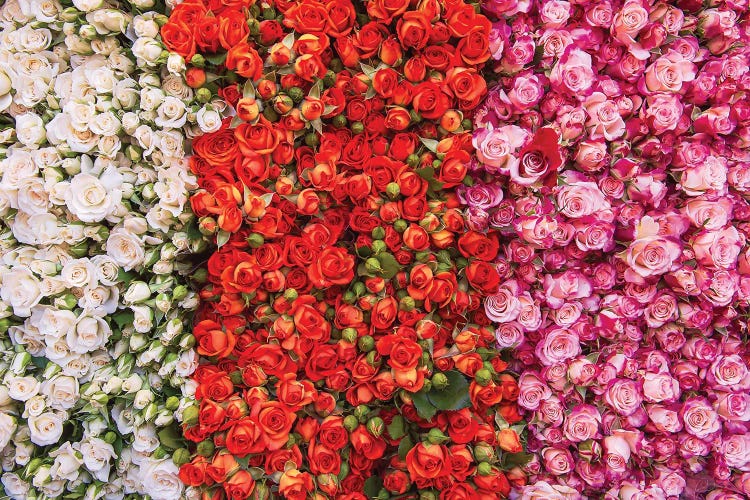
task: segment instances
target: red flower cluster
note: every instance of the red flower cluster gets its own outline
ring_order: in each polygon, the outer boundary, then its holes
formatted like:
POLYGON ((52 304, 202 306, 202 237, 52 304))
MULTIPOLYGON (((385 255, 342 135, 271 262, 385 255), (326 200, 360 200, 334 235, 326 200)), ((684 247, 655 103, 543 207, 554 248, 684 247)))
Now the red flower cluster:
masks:
POLYGON ((202 189, 190 200, 204 233, 215 234, 219 249, 208 259, 208 273, 194 332, 199 353, 209 360, 196 371, 198 409, 185 413, 185 436, 196 444, 194 459, 181 467, 180 476, 188 485, 203 488, 205 498, 308 498, 360 499, 401 495, 446 499, 494 499, 508 494, 511 485, 505 472, 520 456, 516 381, 494 347, 496 338, 482 307, 482 298, 497 290, 500 278, 492 262, 498 254, 498 240, 467 229, 454 188, 464 182, 472 153, 471 115, 487 91, 480 69, 489 58, 489 21, 463 0, 410 2, 376 0, 361 4, 348 0, 277 2, 273 5, 212 1, 180 3, 161 32, 167 46, 194 64, 187 73, 194 86, 220 94, 237 112, 219 131, 196 138, 190 165, 202 189))

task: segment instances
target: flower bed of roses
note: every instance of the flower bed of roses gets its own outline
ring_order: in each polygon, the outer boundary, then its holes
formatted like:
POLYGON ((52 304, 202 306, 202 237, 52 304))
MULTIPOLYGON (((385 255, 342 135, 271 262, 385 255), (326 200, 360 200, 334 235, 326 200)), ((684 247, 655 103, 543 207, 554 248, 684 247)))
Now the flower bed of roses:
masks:
POLYGON ((511 480, 523 485, 524 475, 516 465, 521 450, 516 381, 497 351, 494 332, 481 306, 484 296, 497 290, 500 278, 492 263, 498 252, 497 238, 467 230, 455 190, 464 180, 472 153, 470 118, 487 90, 480 71, 489 57, 489 20, 463 1, 403 3, 332 1, 214 3, 191 0, 176 6, 160 33, 167 47, 187 60, 186 80, 206 99, 219 94, 237 112, 220 130, 194 138, 190 163, 202 189, 190 198, 202 232, 215 237, 217 248, 211 257, 194 330, 198 352, 205 358, 195 373, 197 406, 184 410, 185 437, 195 443, 193 459, 179 470, 189 496, 208 498, 405 498, 420 493, 424 499, 496 498, 508 495, 511 480))
POLYGON ((513 347, 520 378, 519 404, 528 422, 529 485, 517 491, 520 498, 689 498, 738 499, 750 496, 750 376, 748 372, 747 319, 750 284, 747 238, 749 179, 748 2, 529 1, 483 1, 483 9, 492 20, 491 49, 496 81, 475 117, 474 143, 478 159, 470 168, 473 185, 459 189, 462 200, 469 205, 468 228, 500 238, 500 256, 494 261, 503 283, 499 292, 486 301, 486 315, 497 324, 498 347, 513 347))
POLYGON ((0 496, 14 499, 47 498, 145 498, 176 500, 184 490, 171 455, 183 445, 178 421, 196 386, 189 377, 198 364, 189 322, 199 300, 187 281, 196 264, 189 256, 207 246, 186 201, 196 184, 184 158, 185 137, 221 123, 219 111, 196 102, 193 91, 182 81, 180 57, 169 57, 157 38, 165 16, 149 11, 153 2, 73 2, 7 0, 0 9, 0 251, 0 441, 2 469, 0 496))

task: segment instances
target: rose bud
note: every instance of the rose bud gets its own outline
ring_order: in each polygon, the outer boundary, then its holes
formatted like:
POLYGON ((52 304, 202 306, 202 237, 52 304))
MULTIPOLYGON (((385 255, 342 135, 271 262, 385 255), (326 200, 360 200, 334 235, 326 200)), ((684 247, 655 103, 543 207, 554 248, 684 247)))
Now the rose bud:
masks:
POLYGON ((291 59, 291 50, 282 43, 280 42, 275 44, 271 47, 269 51, 270 59, 275 65, 279 66, 283 66, 289 63, 291 59))
POLYGON ((382 418, 378 417, 374 417, 367 421, 367 429, 373 436, 377 437, 381 436, 385 427, 385 424, 382 418))
POLYGON ((455 110, 448 110, 442 115, 440 122, 440 126, 448 132, 454 132, 460 128, 462 124, 463 118, 462 114, 455 110))
POLYGON ((206 82, 206 74, 204 70, 200 68, 195 67, 191 67, 186 71, 185 76, 186 84, 190 87, 195 89, 203 86, 206 82))
POLYGON ((260 112, 256 99, 250 97, 246 97, 241 99, 237 103, 236 108, 237 116, 242 120, 248 122, 253 122, 259 116, 260 112))
POLYGON ((294 103, 291 97, 287 95, 279 95, 274 98, 273 103, 273 109, 282 115, 287 113, 294 107, 294 103))
POLYGON ((307 96, 304 100, 301 105, 301 112, 304 119, 311 121, 320 118, 322 115, 324 110, 324 106, 323 102, 319 99, 313 97, 307 96))

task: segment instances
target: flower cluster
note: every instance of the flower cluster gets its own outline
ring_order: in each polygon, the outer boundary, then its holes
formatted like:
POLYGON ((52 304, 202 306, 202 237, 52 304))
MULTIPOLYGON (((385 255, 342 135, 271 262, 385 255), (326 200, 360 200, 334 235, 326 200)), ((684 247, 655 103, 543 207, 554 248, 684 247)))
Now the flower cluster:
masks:
POLYGON ((196 127, 196 118, 187 123, 194 94, 179 75, 161 71, 161 64, 148 69, 138 45, 167 19, 152 12, 138 13, 149 2, 119 3, 76 1, 68 8, 53 0, 7 0, 0 9, 0 209, 0 450, 2 494, 5 498, 144 498, 175 500, 184 489, 170 454, 183 446, 178 421, 195 387, 190 377, 199 361, 188 328, 199 298, 187 285, 195 265, 187 257, 206 246, 187 201, 196 184, 185 159, 183 126, 196 127))
POLYGON ((519 403, 529 421, 528 448, 534 457, 526 467, 530 485, 518 491, 522 498, 577 498, 607 494, 609 498, 746 498, 750 491, 750 407, 746 316, 750 291, 747 237, 750 214, 748 154, 750 115, 746 2, 542 1, 487 0, 482 5, 492 22, 490 48, 497 81, 475 115, 477 159, 469 168, 474 184, 459 189, 462 200, 469 205, 468 227, 500 241, 499 257, 493 260, 503 284, 485 303, 487 317, 496 322, 498 347, 515 347, 520 390, 519 403))
POLYGON ((489 58, 489 20, 463 1, 410 3, 406 1, 354 3, 349 0, 220 3, 197 0, 178 4, 160 31, 166 47, 187 60, 186 80, 208 99, 220 94, 236 112, 218 130, 195 138, 190 164, 201 188, 190 200, 203 234, 214 235, 218 249, 211 255, 194 331, 198 351, 206 360, 195 372, 197 406, 184 410, 185 436, 196 444, 194 457, 179 470, 189 496, 203 494, 205 498, 383 498, 420 492, 424 499, 499 498, 510 493, 509 471, 521 457, 517 383, 495 348, 495 333, 481 306, 485 296, 496 291, 501 279, 493 264, 499 249, 497 238, 467 229, 455 190, 465 179, 472 154, 471 117, 487 91, 480 69, 489 58))

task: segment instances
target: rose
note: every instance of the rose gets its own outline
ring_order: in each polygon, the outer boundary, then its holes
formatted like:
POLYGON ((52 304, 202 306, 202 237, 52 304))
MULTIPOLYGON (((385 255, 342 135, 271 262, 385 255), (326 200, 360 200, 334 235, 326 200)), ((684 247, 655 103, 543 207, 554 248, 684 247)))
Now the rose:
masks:
POLYGON ((519 161, 515 154, 516 150, 524 144, 528 137, 528 133, 521 128, 513 125, 509 125, 496 129, 489 128, 483 129, 479 129, 474 132, 472 141, 474 146, 477 150, 476 154, 479 160, 487 166, 492 167, 491 172, 497 172, 504 173, 509 172, 511 167, 519 161))
POLYGON ((314 487, 313 479, 308 473, 300 471, 296 469, 289 469, 282 474, 279 480, 279 492, 287 498, 294 500, 301 500, 305 498, 308 491, 311 491, 314 487))
POLYGON ((552 68, 550 75, 550 81, 553 87, 562 92, 570 92, 575 94, 586 95, 593 84, 593 75, 591 55, 571 44, 565 51, 558 61, 552 68))
POLYGON ((700 439, 707 439, 713 434, 719 431, 721 427, 717 414, 705 399, 698 397, 686 399, 680 411, 680 415, 684 423, 685 431, 690 434, 700 439))
POLYGON ((538 343, 535 351, 537 356, 543 365, 548 366, 565 361, 574 357, 580 354, 581 348, 578 335, 574 331, 563 329, 556 329, 546 332, 541 342, 538 343))
POLYGON ((588 405, 581 405, 575 407, 570 414, 566 416, 564 423, 564 432, 566 439, 575 442, 580 442, 598 438, 599 428, 601 424, 601 416, 599 410, 592 406, 588 405))
POLYGON ((750 436, 743 434, 734 434, 722 440, 720 447, 720 452, 726 462, 727 467, 744 468, 750 460, 750 436))
POLYGON ((155 500, 168 500, 181 497, 183 493, 184 487, 183 483, 179 480, 177 466, 169 459, 159 460, 147 459, 146 464, 142 465, 138 474, 142 482, 144 491, 148 491, 150 496, 155 500))
POLYGON ((419 479, 434 479, 444 474, 449 473, 449 462, 448 464, 449 453, 446 447, 442 445, 428 444, 421 442, 408 451, 405 458, 406 464, 412 481, 416 481, 419 479))
POLYGON ((519 152, 520 161, 512 162, 509 169, 510 176, 513 181, 523 185, 531 185, 543 179, 549 174, 556 171, 562 164, 562 159, 557 142, 559 138, 557 133, 551 128, 543 127, 536 132, 529 143, 519 152))
POLYGON ((744 237, 733 227, 728 227, 723 229, 715 231, 702 231, 695 236, 692 242, 692 247, 695 253, 696 258, 703 264, 709 266, 727 269, 733 268, 743 245, 744 237))
POLYGON ((308 276, 313 285, 319 288, 323 288, 335 284, 342 285, 351 282, 354 276, 354 258, 345 249, 336 247, 330 247, 323 250, 317 258, 308 269, 308 276))
POLYGON ((642 396, 637 385, 634 381, 625 379, 615 379, 609 382, 607 389, 604 394, 604 398, 607 404, 614 410, 621 415, 626 416, 632 415, 641 408, 642 396))
POLYGON ((56 444, 62 435, 64 419, 64 413, 52 412, 44 412, 37 416, 30 416, 27 421, 29 429, 31 442, 39 446, 44 446, 56 444))
POLYGON ((42 299, 41 282, 25 267, 13 266, 9 272, 5 272, 2 278, 2 287, 0 287, 0 297, 5 303, 10 305, 13 309, 14 314, 21 317, 27 317, 31 315, 31 309, 39 303, 42 299))
POLYGON ((251 495, 255 487, 255 482, 249 472, 243 470, 239 470, 221 484, 229 499, 246 499, 251 495))
POLYGON ((539 406, 541 402, 549 398, 552 394, 551 390, 535 373, 525 372, 519 378, 518 384, 519 386, 519 393, 518 402, 520 406, 529 410, 536 410, 539 406))
POLYGON ((111 329, 103 318, 84 314, 80 316, 74 325, 68 331, 66 335, 66 340, 72 352, 83 353, 94 351, 104 345, 108 339, 111 333, 111 329))
POLYGON ((544 461, 545 468, 553 475, 562 475, 570 472, 573 468, 573 459, 569 452, 566 450, 550 447, 546 447, 541 452, 541 456, 544 461))

